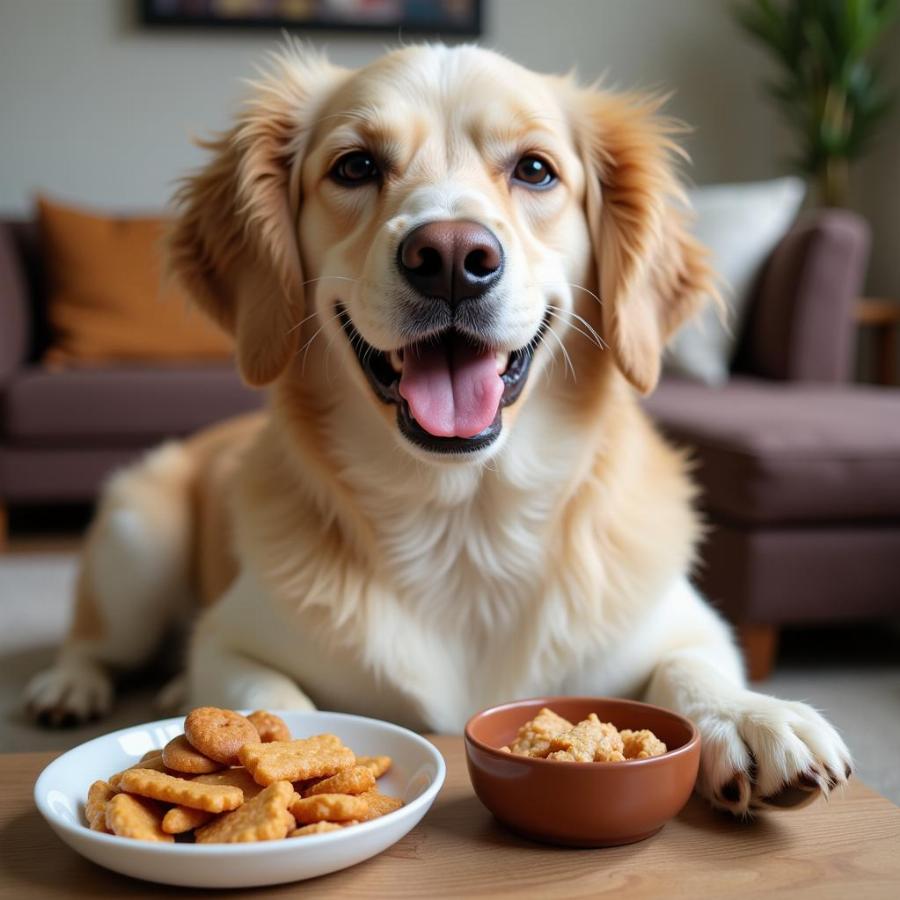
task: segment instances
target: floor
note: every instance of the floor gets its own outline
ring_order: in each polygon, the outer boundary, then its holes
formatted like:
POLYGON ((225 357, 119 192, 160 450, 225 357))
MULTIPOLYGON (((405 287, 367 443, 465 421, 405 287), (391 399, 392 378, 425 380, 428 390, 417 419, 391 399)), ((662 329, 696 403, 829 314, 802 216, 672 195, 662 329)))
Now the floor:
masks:
MULTIPOLYGON (((843 734, 855 758, 858 776, 900 806, 900 769, 897 765, 897 749, 900 745, 900 623, 880 623, 875 627, 836 628, 785 632, 776 673, 758 688, 769 693, 806 701, 825 713, 843 734)), ((36 547, 19 541, 8 553, 0 554, 0 711, 0 752, 65 749, 104 732, 156 716, 153 706, 155 694, 169 674, 155 670, 122 687, 113 717, 101 722, 65 731, 42 730, 32 725, 21 713, 21 693, 29 677, 49 664, 70 616, 71 590, 75 572, 74 541, 70 539, 56 542, 42 539, 36 547)))

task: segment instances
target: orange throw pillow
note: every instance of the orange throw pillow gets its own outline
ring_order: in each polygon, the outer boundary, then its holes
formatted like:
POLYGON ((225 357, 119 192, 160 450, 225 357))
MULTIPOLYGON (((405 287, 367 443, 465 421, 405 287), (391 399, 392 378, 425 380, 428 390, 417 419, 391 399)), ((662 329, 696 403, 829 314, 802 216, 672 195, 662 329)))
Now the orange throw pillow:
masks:
POLYGON ((165 220, 148 217, 104 217, 38 199, 41 238, 49 277, 48 314, 53 336, 43 361, 52 365, 133 361, 213 360, 229 358, 232 340, 189 304, 186 293, 169 277, 163 275, 163 242, 165 220))

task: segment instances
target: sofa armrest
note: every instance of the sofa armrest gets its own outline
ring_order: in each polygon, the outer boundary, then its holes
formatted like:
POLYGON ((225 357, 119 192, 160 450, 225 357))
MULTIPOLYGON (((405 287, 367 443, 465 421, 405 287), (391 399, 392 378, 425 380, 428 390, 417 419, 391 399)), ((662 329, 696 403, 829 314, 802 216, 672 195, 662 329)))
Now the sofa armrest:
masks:
POLYGON ((0 385, 4 384, 15 371, 22 366, 28 356, 30 336, 30 311, 27 282, 12 226, 7 222, 0 222, 0 385))
POLYGON ((742 355, 743 368, 757 375, 773 379, 797 381, 842 382, 850 378, 855 338, 853 304, 862 291, 868 259, 870 239, 868 224, 859 216, 846 210, 827 209, 808 213, 781 239, 763 271, 753 303, 742 355))

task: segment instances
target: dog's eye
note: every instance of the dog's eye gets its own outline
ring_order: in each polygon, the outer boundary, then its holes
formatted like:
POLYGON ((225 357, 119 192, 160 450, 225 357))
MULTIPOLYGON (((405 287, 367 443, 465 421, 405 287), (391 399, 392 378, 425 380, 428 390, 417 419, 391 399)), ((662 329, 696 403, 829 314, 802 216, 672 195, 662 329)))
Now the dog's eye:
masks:
POLYGON ((339 158, 332 168, 330 173, 332 178, 339 183, 348 186, 358 186, 375 180, 380 177, 380 173, 373 157, 365 151, 353 151, 339 158))
POLYGON ((548 187, 557 181, 556 174, 545 161, 536 156, 524 156, 517 163, 513 173, 513 179, 530 187, 548 187))

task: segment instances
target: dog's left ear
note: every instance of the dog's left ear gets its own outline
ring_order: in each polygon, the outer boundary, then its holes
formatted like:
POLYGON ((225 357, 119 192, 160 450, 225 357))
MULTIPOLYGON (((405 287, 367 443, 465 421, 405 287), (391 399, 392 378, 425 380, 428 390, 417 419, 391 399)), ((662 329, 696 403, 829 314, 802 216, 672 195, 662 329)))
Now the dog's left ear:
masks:
POLYGON ((684 221, 686 202, 675 169, 675 158, 682 153, 671 137, 679 129, 658 114, 660 100, 591 90, 578 92, 575 127, 579 137, 586 174, 586 210, 593 243, 602 307, 603 335, 625 377, 644 395, 652 391, 658 381, 664 344, 681 323, 699 309, 705 297, 715 296, 706 250, 689 234, 684 221))

